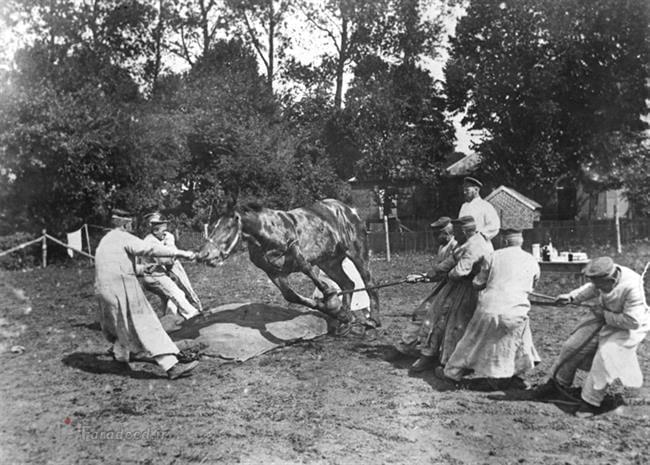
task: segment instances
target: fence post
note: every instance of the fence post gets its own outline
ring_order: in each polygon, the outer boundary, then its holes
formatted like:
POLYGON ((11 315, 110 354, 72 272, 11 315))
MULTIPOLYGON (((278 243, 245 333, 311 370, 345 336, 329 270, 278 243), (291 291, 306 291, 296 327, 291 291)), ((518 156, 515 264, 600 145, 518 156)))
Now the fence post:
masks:
POLYGON ((389 262, 391 261, 390 254, 390 246, 389 229, 388 216, 384 215, 385 240, 386 244, 386 253, 387 261, 389 262))
POLYGON ((620 226, 619 211, 619 194, 617 189, 615 192, 616 197, 614 204, 614 213, 615 221, 616 237, 617 251, 619 254, 622 253, 621 236, 620 226))
POLYGON ((47 265, 47 246, 46 229, 43 229, 42 232, 43 236, 42 237, 42 266, 44 269, 47 265))
POLYGON ((89 233, 88 226, 87 224, 84 224, 85 231, 86 237, 88 254, 91 255, 92 255, 92 248, 91 246, 89 233))

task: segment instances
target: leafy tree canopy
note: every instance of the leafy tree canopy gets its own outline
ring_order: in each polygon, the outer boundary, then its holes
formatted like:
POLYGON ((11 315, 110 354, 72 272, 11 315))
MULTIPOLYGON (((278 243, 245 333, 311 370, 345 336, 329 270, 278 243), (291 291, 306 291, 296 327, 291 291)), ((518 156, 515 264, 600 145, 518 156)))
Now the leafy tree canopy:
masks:
POLYGON ((466 122, 486 133, 486 138, 476 148, 484 160, 486 175, 540 197, 552 191, 555 182, 567 173, 575 179, 579 178, 583 164, 597 159, 619 157, 623 148, 601 143, 603 136, 613 132, 640 131, 644 126, 639 116, 646 113, 648 66, 648 26, 650 20, 648 3, 643 0, 568 0, 560 3, 550 0, 476 0, 470 2, 466 15, 459 21, 446 68, 446 87, 450 109, 455 112, 466 111, 466 122))

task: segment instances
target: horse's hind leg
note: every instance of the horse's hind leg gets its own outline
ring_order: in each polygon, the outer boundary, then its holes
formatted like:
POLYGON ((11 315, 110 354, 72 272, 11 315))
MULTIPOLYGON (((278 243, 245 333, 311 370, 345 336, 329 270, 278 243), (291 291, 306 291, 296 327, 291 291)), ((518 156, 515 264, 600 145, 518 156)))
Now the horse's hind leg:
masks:
POLYGON ((374 281, 368 266, 368 261, 362 258, 362 254, 353 254, 348 251, 346 255, 353 262, 365 284, 370 301, 370 320, 377 326, 381 326, 381 323, 379 315, 379 297, 376 289, 372 289, 374 286, 374 281))

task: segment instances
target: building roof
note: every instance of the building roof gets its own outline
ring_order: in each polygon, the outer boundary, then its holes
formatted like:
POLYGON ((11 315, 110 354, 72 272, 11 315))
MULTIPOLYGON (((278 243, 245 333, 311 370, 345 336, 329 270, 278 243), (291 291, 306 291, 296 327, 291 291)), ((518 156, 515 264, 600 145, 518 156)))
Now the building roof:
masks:
POLYGON ((493 198, 501 192, 504 192, 515 198, 522 203, 528 207, 533 210, 540 209, 542 208, 542 205, 511 188, 502 185, 496 189, 489 194, 484 200, 488 201, 493 198))
POLYGON ((469 174, 479 166, 481 159, 479 155, 475 153, 471 154, 467 155, 448 166, 445 170, 448 175, 453 176, 464 176, 469 174))

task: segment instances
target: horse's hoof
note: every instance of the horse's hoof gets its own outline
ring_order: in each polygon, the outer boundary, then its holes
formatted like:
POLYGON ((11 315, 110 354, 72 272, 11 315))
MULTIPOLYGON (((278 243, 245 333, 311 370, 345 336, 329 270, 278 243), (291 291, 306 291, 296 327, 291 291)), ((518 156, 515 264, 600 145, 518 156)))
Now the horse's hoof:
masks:
POLYGON ((374 341, 378 339, 380 335, 380 333, 377 329, 373 328, 365 328, 364 337, 369 341, 374 341))
POLYGON ((326 311, 330 313, 338 312, 342 306, 342 301, 338 295, 334 294, 327 297, 324 301, 323 305, 326 311))
POLYGON ((335 329, 334 331, 334 335, 338 337, 342 337, 346 336, 351 333, 352 328, 352 324, 350 323, 340 323, 335 329))

